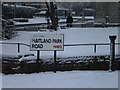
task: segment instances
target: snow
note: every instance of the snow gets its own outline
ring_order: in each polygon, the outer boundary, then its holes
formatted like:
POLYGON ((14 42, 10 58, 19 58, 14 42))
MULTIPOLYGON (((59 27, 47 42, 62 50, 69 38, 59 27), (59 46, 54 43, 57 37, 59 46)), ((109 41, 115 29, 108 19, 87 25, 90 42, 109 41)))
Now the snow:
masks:
MULTIPOLYGON (((32 18, 28 18, 28 22, 14 22, 15 25, 19 25, 28 24, 35 24, 38 23, 36 24, 41 23, 47 23, 47 18, 45 17, 41 17, 37 16, 39 17, 35 16, 32 18)), ((78 18, 80 20, 79 23, 81 23, 81 22, 80 18, 81 19, 83 18, 80 16, 73 16, 74 20, 73 19, 74 22, 78 21, 78 18)), ((94 17, 92 16, 85 16, 85 17, 86 20, 89 20, 92 21, 90 20, 94 21, 94 17)), ((66 18, 62 19, 61 19, 57 22, 61 23, 62 22, 66 22, 66 18)), ((43 14, 47 11, 40 11, 42 12, 38 12, 38 14, 43 14)), ((15 18, 18 19, 22 19, 20 18, 15 18)), ((85 21, 87 22, 89 21, 85 21)))
POLYGON ((15 22, 15 25, 21 25, 26 24, 30 24, 43 23, 47 23, 47 22, 46 18, 36 17, 32 18, 28 18, 28 22, 15 22))
MULTIPOLYGON (((17 8, 25 8, 36 9, 35 7, 26 6, 16 5, 17 8)), ((5 4, 2 5, 4 6, 8 6, 15 7, 15 5, 5 4)))
MULTIPOLYGON (((14 22, 15 25, 19 25, 28 24, 34 24, 47 23, 47 18, 43 17, 39 17, 39 15, 37 18, 37 16, 33 18, 28 18, 28 22, 14 22)), ((61 19, 60 18, 59 23, 64 22, 66 22, 66 19, 61 19)), ((73 21, 78 21, 74 19, 73 21)), ((15 18, 18 19, 22 19, 20 18, 15 18)), ((50 22, 51 22, 51 21, 50 20, 50 22)))
POLYGON ((46 14, 47 11, 41 11, 37 13, 35 14, 46 14))
POLYGON ((2 87, 5 88, 118 88, 118 71, 113 72, 103 71, 67 71, 65 72, 59 72, 55 73, 51 72, 40 73, 28 74, 23 74, 7 75, 2 75, 2 80, 3 82, 2 87))
POLYGON ((36 60, 38 58, 35 56, 29 56, 27 57, 23 57, 18 60, 20 61, 24 61, 24 60, 26 61, 29 60, 27 61, 32 60, 36 60))
POLYGON ((0 72, 0 89, 2 90, 2 74, 0 72))
MULTIPOLYGON (((95 16, 85 16, 85 19, 92 19, 93 21, 94 17, 95 16)), ((82 19, 82 16, 73 16, 74 19, 82 19)))
POLYGON ((32 53, 23 52, 19 53, 9 53, 5 52, 7 53, 0 53, 0 55, 4 56, 8 56, 12 57, 12 56, 16 57, 20 56, 29 55, 34 54, 32 53))
MULTIPOLYGON (((59 23, 64 22, 66 22, 66 19, 61 19, 60 18, 59 23)), ((73 22, 77 21, 79 20, 75 20, 74 18, 73 22)))
MULTIPOLYGON (((7 75, 1 74, 0 78, 2 79, 2 87, 5 88, 118 88, 118 71, 113 72, 103 71, 70 71, 60 72, 58 71, 57 73, 49 72, 40 73, 28 74, 21 74, 7 75)), ((64 44, 82 44, 101 43, 108 43, 110 42, 109 37, 109 35, 114 35, 118 36, 118 28, 114 28, 110 27, 111 28, 73 28, 61 29, 55 32, 56 31, 49 31, 49 30, 41 32, 34 32, 36 31, 30 32, 24 31, 18 32, 19 34, 20 35, 15 37, 10 40, 6 40, 0 41, 1 42, 8 42, 8 43, 12 42, 17 43, 21 43, 30 44, 30 35, 35 33, 50 34, 64 34, 64 44)), ((78 56, 105 55, 109 55, 110 53, 110 47, 106 46, 97 46, 97 53, 94 53, 93 50, 93 46, 78 46, 72 47, 74 46, 66 47, 68 46, 64 47, 64 51, 57 51, 57 57, 67 57, 78 56)), ((0 43, 0 47, 2 47, 2 51, 0 55, 4 54, 5 55, 19 55, 17 51, 17 45, 6 44, 2 45, 0 43)), ((40 58, 53 58, 53 51, 41 51, 40 54, 40 58)), ((34 53, 36 56, 36 51, 30 51, 30 49, 28 46, 22 45, 20 47, 20 53, 34 53)), ((35 59, 35 56, 25 57, 26 60, 31 59, 35 59)), ((118 52, 118 46, 116 46, 116 54, 120 54, 118 52)), ((116 40, 116 43, 118 43, 118 37, 116 40)), ((36 18, 36 20, 35 23, 37 20, 36 18)))
MULTIPOLYGON (((2 42, 17 42, 21 43, 30 44, 30 35, 35 33, 50 34, 64 34, 64 45, 69 44, 83 44, 106 43, 110 43, 109 36, 110 35, 114 35, 118 36, 118 28, 69 28, 65 29, 59 30, 57 32, 53 31, 53 32, 48 31, 38 32, 27 32, 25 31, 19 32, 19 36, 15 37, 10 40, 6 40, 2 42)), ((57 51, 57 57, 67 57, 78 56, 82 56, 99 55, 109 55, 110 53, 110 47, 108 46, 103 46, 99 45, 98 47, 97 45, 97 53, 94 53, 94 46, 68 46, 70 47, 66 46, 64 47, 64 51, 57 51)), ((8 44, 3 44, 5 45, 2 45, 3 50, 2 51, 3 54, 8 53, 8 54, 11 53, 17 53, 17 45, 9 45, 8 47, 8 44)), ((40 52, 41 54, 41 58, 53 58, 53 51, 42 51, 40 52)), ((36 51, 30 51, 30 48, 28 46, 22 45, 20 47, 21 53, 34 53, 36 56, 36 51)), ((116 46, 116 54, 118 54, 118 46, 116 46)), ((116 43, 118 43, 118 37, 116 40, 116 43)))

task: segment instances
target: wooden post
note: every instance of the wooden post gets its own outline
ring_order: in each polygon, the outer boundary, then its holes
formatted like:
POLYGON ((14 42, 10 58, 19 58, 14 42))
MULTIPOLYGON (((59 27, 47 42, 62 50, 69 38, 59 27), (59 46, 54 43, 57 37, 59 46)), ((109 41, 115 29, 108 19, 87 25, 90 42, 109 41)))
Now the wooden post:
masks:
POLYGON ((110 58, 109 67, 109 71, 115 71, 115 42, 116 36, 109 36, 110 41, 111 39, 110 48, 110 58))

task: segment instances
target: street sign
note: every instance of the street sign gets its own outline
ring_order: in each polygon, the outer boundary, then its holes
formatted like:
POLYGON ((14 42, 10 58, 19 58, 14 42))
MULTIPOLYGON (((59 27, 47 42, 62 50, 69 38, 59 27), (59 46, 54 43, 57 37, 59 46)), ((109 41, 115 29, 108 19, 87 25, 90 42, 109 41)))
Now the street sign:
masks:
POLYGON ((34 50, 35 52, 35 50, 46 51, 52 51, 57 50, 55 51, 60 51, 64 50, 64 43, 63 45, 64 41, 64 35, 62 34, 33 34, 31 35, 30 46, 30 50, 34 50))

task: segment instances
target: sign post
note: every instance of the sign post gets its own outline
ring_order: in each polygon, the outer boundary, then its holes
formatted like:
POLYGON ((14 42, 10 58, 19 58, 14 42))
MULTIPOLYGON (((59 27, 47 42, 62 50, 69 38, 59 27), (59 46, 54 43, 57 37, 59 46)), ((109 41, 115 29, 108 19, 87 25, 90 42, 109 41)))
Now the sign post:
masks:
POLYGON ((37 50, 37 63, 39 63, 40 57, 40 52, 41 51, 37 50))
POLYGON ((57 51, 55 49, 54 51, 54 73, 56 73, 57 69, 56 57, 56 55, 57 51))
POLYGON ((109 67, 109 71, 115 71, 115 42, 116 36, 109 36, 110 41, 111 39, 110 48, 110 58, 109 67))
POLYGON ((37 51, 37 61, 38 63, 40 59, 39 55, 41 50, 42 51, 54 51, 54 73, 56 73, 57 67, 56 56, 57 58, 56 53, 58 51, 63 51, 64 49, 64 35, 62 34, 33 34, 31 35, 30 46, 30 50, 35 51, 37 51))

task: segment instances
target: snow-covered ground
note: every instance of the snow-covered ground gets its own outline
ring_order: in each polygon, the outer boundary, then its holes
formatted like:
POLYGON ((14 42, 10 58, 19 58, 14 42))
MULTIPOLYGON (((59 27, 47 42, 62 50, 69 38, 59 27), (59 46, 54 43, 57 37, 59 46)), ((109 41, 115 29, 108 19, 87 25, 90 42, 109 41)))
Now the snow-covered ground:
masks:
MULTIPOLYGON (((22 25, 25 24, 23 25, 28 24, 36 24, 43 23, 47 23, 47 18, 43 17, 34 17, 32 18, 28 18, 28 22, 14 22, 16 26, 17 25, 22 25)), ((62 22, 66 22, 66 19, 61 19, 60 18, 59 23, 62 22)), ((23 19, 21 18, 15 18, 18 19, 23 19)), ((73 21, 78 21, 74 19, 73 21)), ((80 16, 79 18, 81 18, 80 16)))
MULTIPOLYGON (((24 74, 6 75, 2 75, 2 87, 5 88, 118 88, 118 71, 113 72, 103 71, 67 71, 65 72, 59 72, 55 73, 51 72, 40 73, 28 74, 24 74)), ((68 28, 66 29, 58 30, 57 32, 53 31, 53 32, 48 31, 38 32, 29 32, 21 31, 23 32, 18 32, 19 36, 15 37, 10 40, 8 40, 0 41, 1 42, 17 42, 21 43, 30 44, 30 35, 36 33, 40 33, 49 34, 47 33, 54 34, 64 34, 64 44, 82 44, 101 43, 108 43, 110 42, 109 37, 109 35, 115 35, 118 37, 118 28, 68 28)), ((64 47, 64 51, 58 51, 57 56, 58 57, 65 57, 80 56, 85 55, 83 56, 94 55, 101 55, 110 54, 110 47, 106 46, 97 46, 97 53, 94 53, 93 50, 93 46, 78 46, 74 47, 70 46, 72 47, 64 47)), ((14 54, 12 55, 18 54, 17 51, 17 45, 2 45, 2 54, 14 54)), ((41 51, 41 58, 49 58, 53 57, 53 51, 41 51)), ((30 51, 30 48, 26 46, 22 45, 21 48, 21 53, 32 53, 36 54, 36 51, 30 51)), ((118 48, 116 45, 116 54, 118 54, 118 48)), ((116 43, 118 42, 118 38, 116 39, 116 43)))
POLYGON ((34 17, 36 18, 32 18, 28 19, 28 22, 15 22, 15 26, 16 25, 29 24, 44 23, 47 23, 47 19, 46 18, 34 17))
POLYGON ((65 72, 59 72, 55 73, 51 72, 40 73, 36 74, 38 73, 30 74, 23 74, 21 75, 22 74, 10 75, 4 75, 2 76, 3 80, 2 84, 3 88, 118 88, 118 71, 113 72, 103 71, 67 71, 65 72))
POLYGON ((2 73, 0 73, 0 89, 2 89, 2 73))
MULTIPOLYGON (((30 35, 35 33, 54 34, 64 34, 64 42, 65 46, 67 44, 83 44, 100 43, 110 43, 109 36, 110 35, 115 35, 117 36, 116 43, 118 43, 118 28, 70 28, 66 29, 62 29, 57 31, 58 32, 53 31, 53 32, 48 31, 38 32, 25 32, 27 31, 18 32, 19 36, 15 37, 10 40, 5 40, 2 42, 17 42, 21 43, 30 44, 30 35)), ((77 56, 81 56, 86 55, 84 56, 93 55, 107 55, 105 54, 109 55, 110 53, 110 47, 108 46, 97 46, 97 53, 94 53, 94 46, 72 46, 68 47, 64 47, 64 51, 58 51, 57 53, 57 57, 64 57, 77 56)), ((7 44, 5 45, 6 44, 2 45, 2 53, 4 54, 8 53, 6 54, 13 54, 17 53, 17 45, 9 45, 7 44)), ((53 51, 41 51, 41 58, 52 58, 53 56, 53 51)), ((30 51, 30 48, 26 46, 22 45, 21 46, 21 50, 20 48, 21 53, 32 53, 36 54, 36 51, 30 51)), ((118 54, 118 46, 116 46, 116 54, 118 54)))

